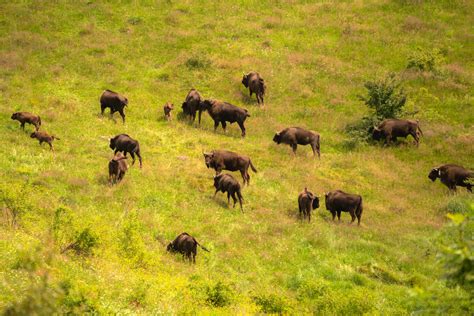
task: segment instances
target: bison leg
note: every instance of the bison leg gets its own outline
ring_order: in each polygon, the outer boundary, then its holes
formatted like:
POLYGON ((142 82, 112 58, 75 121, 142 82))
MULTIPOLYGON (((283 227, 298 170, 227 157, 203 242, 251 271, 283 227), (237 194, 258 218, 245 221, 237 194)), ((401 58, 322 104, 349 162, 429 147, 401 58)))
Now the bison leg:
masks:
MULTIPOLYGON (((140 166, 141 169, 142 167, 142 158, 139 151, 138 151, 134 154, 136 154, 139 160, 140 166)), ((133 159, 133 156, 132 157, 133 159)))
POLYGON ((221 124, 225 134, 226 131, 226 122, 225 121, 221 121, 221 124))
POLYGON ((472 185, 471 184, 467 184, 466 188, 467 190, 468 191, 472 193, 472 185))
POLYGON ((241 170, 240 171, 241 175, 243 179, 243 184, 244 186, 247 181, 247 174, 245 169, 241 170))
POLYGON ((410 133, 414 139, 415 141, 416 146, 418 147, 419 145, 419 138, 416 132, 416 131, 412 133, 410 133))
POLYGON ((249 90, 249 96, 251 97, 253 93, 253 92, 250 88, 249 90))
POLYGON ((341 212, 343 211, 337 211, 337 215, 339 223, 341 220, 341 212))
POLYGON ((294 156, 296 156, 297 144, 291 144, 292 149, 294 156))
POLYGON ((214 131, 215 133, 219 124, 219 121, 214 121, 214 131))
POLYGON ((311 220, 311 205, 309 205, 308 207, 307 205, 306 211, 308 218, 308 222, 312 221, 311 220))
POLYGON ((50 145, 50 150, 53 151, 54 151, 53 146, 51 142, 48 142, 49 147, 50 145))
POLYGON ((123 109, 121 109, 118 111, 122 118, 123 122, 124 125, 125 123, 125 115, 123 109))
POLYGON ((198 113, 198 120, 199 126, 201 124, 201 120, 202 110, 199 110, 198 113))
POLYGON ((132 158, 132 167, 134 165, 135 161, 135 154, 132 152, 130 152, 130 154, 132 158))
POLYGON ((236 193, 234 192, 232 192, 231 196, 233 200, 234 204, 233 203, 233 208, 235 208, 237 202, 236 193))
POLYGON ((243 122, 238 122, 238 124, 242 132, 242 137, 245 137, 246 135, 246 130, 243 122))
POLYGON ((332 216, 332 220, 334 221, 336 216, 336 211, 331 211, 332 216))
POLYGON ((302 216, 302 209, 300 204, 298 205, 299 211, 299 215, 300 219, 304 218, 302 216))
POLYGON ((193 251, 192 255, 193 259, 193 263, 195 264, 196 262, 196 258, 195 260, 196 256, 196 253, 197 255, 196 251, 193 251))
POLYGON ((21 127, 24 131, 25 127, 25 122, 21 122, 21 127))
POLYGON ((104 110, 105 112, 106 107, 102 102, 101 104, 101 114, 103 117, 104 114, 104 110))
POLYGON ((228 190, 227 195, 228 201, 227 205, 229 209, 230 207, 230 193, 228 190))
POLYGON ((351 221, 350 225, 351 224, 355 221, 356 217, 354 210, 352 210, 349 212, 351 217, 351 221))

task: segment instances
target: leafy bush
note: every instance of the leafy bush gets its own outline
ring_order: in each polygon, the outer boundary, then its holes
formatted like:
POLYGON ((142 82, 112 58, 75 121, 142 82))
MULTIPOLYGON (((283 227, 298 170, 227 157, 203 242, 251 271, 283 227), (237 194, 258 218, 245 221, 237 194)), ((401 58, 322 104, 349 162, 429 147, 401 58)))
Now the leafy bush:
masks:
POLYGON ((290 308, 287 302, 282 298, 275 295, 271 294, 269 295, 265 295, 257 296, 253 298, 255 302, 260 308, 261 312, 265 313, 280 314, 285 314, 289 312, 290 308))
POLYGON ((188 59, 185 64, 188 69, 197 69, 206 68, 210 66, 211 62, 207 58, 203 57, 192 57, 188 59))
POLYGON ((128 214, 119 235, 119 246, 122 254, 132 265, 137 267, 145 265, 145 247, 144 243, 140 234, 142 227, 137 217, 137 212, 133 212, 128 214))
POLYGON ((421 49, 422 48, 417 48, 409 57, 407 67, 409 69, 416 69, 422 71, 431 71, 436 72, 439 70, 439 66, 443 63, 445 59, 443 55, 439 49, 434 49, 430 51, 421 49))
POLYGON ((69 250, 74 250, 77 255, 91 255, 93 249, 97 244, 98 239, 95 234, 90 231, 90 227, 76 233, 76 236, 73 242, 66 246, 61 252, 63 253, 69 250))
POLYGON ((213 286, 207 286, 206 291, 207 299, 206 297, 206 302, 211 305, 217 307, 223 307, 229 305, 231 302, 232 292, 230 288, 221 282, 219 281, 213 286))

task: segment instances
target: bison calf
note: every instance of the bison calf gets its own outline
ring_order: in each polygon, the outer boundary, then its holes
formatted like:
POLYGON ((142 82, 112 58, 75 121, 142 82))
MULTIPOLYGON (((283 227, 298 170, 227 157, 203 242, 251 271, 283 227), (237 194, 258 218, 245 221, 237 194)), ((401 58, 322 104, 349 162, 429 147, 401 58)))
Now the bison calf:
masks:
POLYGON ((440 181, 447 186, 450 191, 456 192, 456 186, 466 187, 469 192, 472 192, 472 181, 474 181, 474 172, 468 170, 461 166, 453 164, 446 164, 432 169, 428 176, 433 182, 438 178, 440 178, 440 181))
POLYGON ((242 83, 245 87, 249 89, 250 97, 251 97, 253 93, 256 93, 257 103, 260 104, 264 105, 264 98, 266 87, 264 80, 257 72, 251 72, 245 75, 244 73, 242 80, 242 83))
POLYGON ((304 191, 299 194, 298 199, 299 212, 300 218, 302 215, 302 218, 308 217, 308 222, 310 222, 311 218, 311 211, 318 208, 319 206, 319 198, 305 188, 304 191))
POLYGON ((242 137, 246 137, 246 130, 244 124, 245 121, 250 115, 246 109, 243 109, 229 103, 215 100, 206 100, 201 103, 201 107, 206 110, 214 121, 214 130, 215 132, 220 122, 225 133, 226 130, 227 122, 231 123, 237 122, 241 130, 242 137))
POLYGON ((45 142, 49 144, 50 148, 50 150, 54 151, 54 149, 52 143, 55 139, 59 140, 61 139, 53 135, 49 135, 47 132, 41 131, 34 131, 30 136, 31 138, 35 138, 39 140, 39 144, 42 145, 43 142, 45 142))
POLYGON ((172 103, 168 102, 163 107, 165 119, 168 121, 172 120, 171 119, 171 111, 173 110, 174 106, 172 103))
POLYGON ((333 220, 335 219, 336 213, 339 221, 340 221, 341 212, 349 212, 352 218, 351 223, 352 224, 357 216, 359 226, 361 218, 363 209, 362 204, 362 197, 359 195, 349 194, 344 192, 340 190, 336 190, 325 194, 325 199, 326 209, 331 212, 333 220))
POLYGON ((187 257, 189 261, 194 263, 196 262, 195 258, 197 254, 197 247, 198 245, 205 251, 209 252, 210 251, 196 241, 198 240, 185 232, 179 235, 171 242, 167 246, 167 252, 177 252, 182 254, 183 258, 187 257))
POLYGON ((217 175, 223 170, 236 171, 240 171, 243 179, 243 183, 249 185, 250 177, 248 170, 249 166, 255 173, 257 170, 252 163, 249 157, 238 154, 230 151, 220 150, 216 150, 209 153, 203 153, 205 160, 206 167, 215 169, 217 175))
POLYGON ((278 144, 282 143, 290 145, 292 148, 294 155, 296 155, 297 145, 311 145, 314 157, 318 153, 318 158, 320 158, 320 135, 313 131, 306 130, 302 128, 298 127, 290 127, 278 132, 274 136, 273 141, 278 144))
POLYGON ((110 114, 111 118, 115 121, 113 114, 118 111, 121 116, 124 124, 125 121, 124 107, 128 105, 128 99, 125 97, 117 93, 110 90, 105 90, 102 94, 100 98, 101 110, 101 114, 104 115, 105 108, 110 108, 110 114))
POLYGON ((114 184, 121 181, 123 178, 125 174, 128 169, 128 167, 125 161, 128 158, 119 153, 117 153, 109 163, 108 167, 109 169, 109 182, 110 184, 114 184))
POLYGON ((235 208, 236 203, 238 199, 240 206, 242 212, 243 212, 242 201, 243 198, 241 192, 241 188, 239 183, 232 175, 228 174, 220 174, 214 177, 214 186, 216 189, 214 196, 220 191, 224 193, 227 192, 228 204, 229 206, 230 202, 230 197, 232 197, 234 203, 233 207, 235 208))
POLYGON ((38 131, 41 125, 41 117, 28 112, 16 112, 12 114, 11 119, 19 121, 21 124, 21 128, 24 129, 25 127, 25 123, 27 123, 31 124, 35 126, 36 131, 38 131))
POLYGON ((125 134, 120 134, 110 139, 110 149, 114 150, 114 154, 117 154, 117 152, 123 152, 125 157, 129 152, 132 157, 132 166, 135 162, 135 154, 138 156, 140 164, 140 168, 142 168, 142 158, 140 154, 140 147, 138 141, 132 139, 129 135, 125 134))
POLYGON ((386 119, 378 126, 374 127, 372 134, 372 138, 377 141, 381 139, 385 139, 385 144, 388 145, 393 141, 393 142, 397 140, 397 137, 401 137, 406 138, 409 134, 413 137, 417 147, 419 144, 419 135, 424 136, 419 126, 419 121, 396 119, 386 119))

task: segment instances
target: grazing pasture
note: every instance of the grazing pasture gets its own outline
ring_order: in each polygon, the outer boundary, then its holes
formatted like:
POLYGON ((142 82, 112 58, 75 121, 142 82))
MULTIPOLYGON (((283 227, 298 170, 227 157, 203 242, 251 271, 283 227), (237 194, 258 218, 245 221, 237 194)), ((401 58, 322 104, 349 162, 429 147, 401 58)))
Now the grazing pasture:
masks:
POLYGON ((454 196, 438 181, 433 183, 427 176, 432 169, 448 162, 474 169, 473 1, 371 0, 367 1, 158 1, 154 2, 52 1, 1 1, 0 10, 0 310, 12 314, 52 313, 205 314, 251 314, 255 313, 322 314, 473 314, 472 292, 443 280, 445 269, 439 259, 441 245, 454 243, 457 234, 449 234, 447 212, 473 216, 474 197, 463 188, 454 196), (358 142, 345 133, 347 125, 358 121, 370 111, 359 96, 365 93, 364 84, 393 72, 400 79, 408 97, 402 117, 419 121, 424 134, 417 148, 410 137, 389 145, 358 142), (202 152, 211 149, 228 150, 248 155, 258 169, 249 186, 242 186, 245 213, 228 208, 222 195, 213 199, 215 171, 204 166, 202 152), (214 132, 214 120, 204 111, 200 125, 183 116, 181 106, 192 87, 206 100, 221 100, 247 110, 251 115, 245 122, 245 139, 236 123, 214 132), (131 166, 121 182, 108 186, 108 163, 113 157, 109 139, 124 133, 139 141, 143 167, 131 166), (350 217, 344 212, 339 224, 324 207, 324 193, 334 190, 357 193, 363 197, 363 219, 360 226, 349 225, 350 217), (271 140, 276 132, 292 125, 320 133, 321 153, 320 161, 304 146, 293 156, 287 146, 279 146, 271 140), (210 250, 200 252, 194 265, 165 250, 168 243, 185 231, 210 250), (24 131, 10 116, 15 112, 30 112, 41 117, 40 130, 59 136, 53 151, 29 137, 35 126, 27 124, 24 131), (127 97, 125 124, 116 112, 115 119, 101 113, 100 96, 107 88, 127 97), (242 74, 257 71, 265 80, 265 106, 259 106, 242 83, 242 74), (312 211, 311 222, 299 220, 297 197, 306 186, 320 199, 320 207, 312 211), (176 105, 172 120, 165 120, 162 107, 167 101, 176 105))

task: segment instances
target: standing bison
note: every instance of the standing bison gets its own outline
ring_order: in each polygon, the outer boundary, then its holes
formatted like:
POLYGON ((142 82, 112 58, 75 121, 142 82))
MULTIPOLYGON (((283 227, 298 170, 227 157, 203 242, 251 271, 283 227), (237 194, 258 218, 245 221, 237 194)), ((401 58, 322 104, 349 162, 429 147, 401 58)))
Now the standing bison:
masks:
POLYGON ((41 125, 41 118, 38 116, 28 112, 16 112, 12 114, 11 119, 19 121, 21 125, 21 127, 24 131, 25 125, 25 123, 31 124, 35 126, 36 131, 38 131, 41 125))
POLYGON ((202 98, 198 91, 193 88, 188 92, 188 93, 185 100, 182 104, 183 113, 187 116, 189 116, 192 120, 194 123, 196 116, 196 112, 198 112, 198 119, 199 125, 201 122, 201 117, 202 111, 206 110, 202 108, 202 98))
POLYGON ((216 190, 214 196, 214 198, 219 191, 223 193, 227 192, 228 204, 229 206, 230 202, 230 197, 232 197, 234 203, 233 207, 235 208, 236 203, 238 198, 240 206, 242 212, 243 212, 242 201, 243 198, 241 192, 241 188, 239 183, 232 175, 228 174, 219 174, 214 177, 214 186, 216 190))
POLYGON ((35 138, 39 140, 39 144, 42 145, 43 142, 47 142, 50 147, 50 151, 54 151, 54 149, 52 143, 55 139, 59 140, 61 139, 53 135, 49 135, 47 132, 43 131, 36 131, 30 134, 30 136, 31 138, 35 138))
POLYGON ((249 89, 250 97, 251 97, 253 93, 256 93, 257 103, 260 104, 264 105, 264 98, 266 87, 264 80, 257 72, 251 72, 245 75, 244 73, 242 80, 242 83, 245 87, 249 89))
POLYGON ((409 134, 414 138, 417 146, 419 145, 419 135, 424 136, 419 126, 419 122, 412 120, 390 119, 386 119, 378 126, 374 127, 372 134, 372 138, 377 141, 381 139, 385 139, 385 144, 389 144, 393 141, 397 141, 397 137, 401 137, 406 138, 409 134))
POLYGON ((140 168, 142 168, 142 158, 140 152, 140 147, 138 141, 132 139, 129 135, 125 134, 120 134, 110 139, 110 149, 114 150, 114 154, 117 154, 117 152, 123 152, 125 157, 129 152, 132 157, 132 166, 135 162, 135 154, 138 156, 140 164, 140 168))
POLYGON ((167 101, 163 108, 165 120, 170 121, 171 119, 171 111, 174 109, 174 105, 172 103, 168 102, 167 101))
POLYGON ((226 122, 232 123, 237 122, 240 128, 242 133, 242 137, 245 137, 246 131, 244 124, 245 121, 250 115, 246 109, 240 108, 229 103, 215 100, 206 100, 202 102, 202 108, 208 112, 211 117, 214 121, 214 130, 215 132, 220 122, 222 124, 222 128, 226 131, 226 122))
POLYGON ((308 216, 308 222, 312 221, 311 220, 311 211, 318 208, 319 206, 319 198, 305 188, 304 191, 299 194, 298 199, 299 214, 302 219, 303 219, 308 216))
POLYGON ((297 145, 311 145, 314 157, 318 153, 318 158, 320 158, 320 135, 313 131, 306 130, 302 128, 298 127, 289 127, 275 134, 273 140, 275 143, 279 144, 281 143, 291 145, 294 155, 296 155, 297 145))
POLYGON ((255 172, 257 172, 249 157, 238 154, 234 152, 222 150, 215 150, 209 153, 203 153, 205 161, 207 168, 212 168, 216 171, 216 175, 220 173, 223 170, 236 171, 240 171, 243 179, 243 183, 249 185, 250 176, 248 171, 249 167, 255 172))
POLYGON ((121 181, 123 178, 125 174, 128 169, 127 163, 125 161, 126 157, 119 152, 109 162, 108 169, 109 167, 109 182, 110 184, 114 184, 121 181))
POLYGON ((325 199, 326 209, 331 212, 333 220, 335 219, 336 213, 339 221, 340 221, 341 212, 349 212, 352 218, 351 223, 352 224, 357 216, 359 226, 363 210, 362 201, 362 197, 359 195, 349 194, 339 190, 335 190, 325 194, 325 199))
POLYGON ((197 248, 198 244, 204 251, 210 252, 204 246, 200 245, 195 238, 188 234, 189 233, 184 232, 179 235, 171 242, 167 246, 167 252, 177 252, 182 254, 184 259, 184 257, 188 257, 189 262, 197 263, 196 262, 195 258, 197 254, 197 248))
POLYGON ((440 178, 440 181, 447 186, 450 191, 456 192, 456 186, 466 187, 469 192, 472 192, 472 188, 474 180, 474 172, 468 170, 461 166, 453 164, 446 164, 432 169, 428 176, 433 182, 438 178, 440 178))
POLYGON ((124 107, 128 105, 128 99, 125 97, 117 93, 110 90, 105 90, 102 94, 100 98, 101 110, 101 114, 104 115, 105 108, 110 108, 110 114, 114 122, 113 114, 118 111, 121 116, 124 124, 125 121, 124 107))

